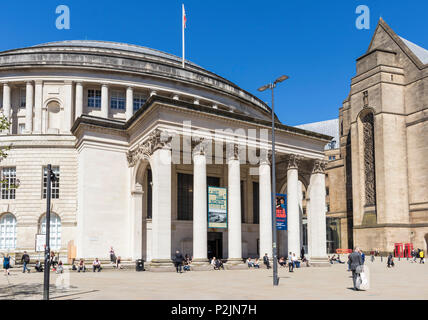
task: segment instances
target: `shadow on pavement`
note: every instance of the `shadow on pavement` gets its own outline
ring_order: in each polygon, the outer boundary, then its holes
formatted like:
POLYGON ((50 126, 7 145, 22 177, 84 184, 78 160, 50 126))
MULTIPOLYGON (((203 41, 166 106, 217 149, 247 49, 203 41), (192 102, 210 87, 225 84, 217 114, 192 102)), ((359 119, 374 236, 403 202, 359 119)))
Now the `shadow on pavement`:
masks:
MULTIPOLYGON (((43 284, 37 283, 32 284, 25 284, 9 285, 5 287, 0 287, 0 299, 12 300, 14 299, 37 298, 42 298, 43 292, 43 284)), ((68 289, 62 288, 56 286, 51 284, 49 289, 51 296, 58 294, 62 294, 72 292, 72 289, 76 289, 78 287, 70 285, 68 289)))

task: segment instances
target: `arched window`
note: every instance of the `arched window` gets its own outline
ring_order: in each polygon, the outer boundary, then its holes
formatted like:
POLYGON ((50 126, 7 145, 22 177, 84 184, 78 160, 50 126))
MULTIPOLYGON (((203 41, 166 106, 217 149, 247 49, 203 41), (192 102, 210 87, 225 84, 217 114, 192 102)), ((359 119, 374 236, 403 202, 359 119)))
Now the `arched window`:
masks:
POLYGON ((374 133, 374 117, 372 112, 370 112, 365 115, 361 117, 361 119, 363 126, 364 159, 365 185, 365 205, 376 205, 376 196, 375 173, 375 156, 374 133))
MULTIPOLYGON (((54 213, 51 213, 50 218, 50 248, 53 250, 57 250, 61 248, 61 220, 59 216, 54 213)), ((39 232, 41 233, 39 234, 46 234, 46 213, 41 219, 39 232)))
POLYGON ((16 247, 16 219, 14 215, 10 213, 6 213, 1 217, 0 222, 0 249, 15 249, 16 247))

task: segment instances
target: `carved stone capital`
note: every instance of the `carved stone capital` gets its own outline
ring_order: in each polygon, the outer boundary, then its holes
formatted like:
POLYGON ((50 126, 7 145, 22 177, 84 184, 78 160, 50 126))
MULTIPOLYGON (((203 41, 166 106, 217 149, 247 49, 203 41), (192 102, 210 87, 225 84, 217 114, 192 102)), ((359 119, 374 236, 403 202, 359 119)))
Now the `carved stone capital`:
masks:
POLYGON ((155 129, 149 136, 146 141, 142 142, 136 149, 127 152, 127 158, 129 167, 133 167, 137 164, 139 160, 144 160, 142 159, 148 160, 153 153, 157 150, 166 148, 171 149, 171 144, 172 136, 167 133, 169 132, 158 130, 160 129, 155 129))
POLYGON ((226 151, 226 156, 228 161, 231 160, 239 160, 239 145, 237 144, 227 144, 226 151))
POLYGON ((210 141, 205 138, 199 137, 192 137, 191 145, 192 149, 192 154, 195 155, 204 155, 206 154, 209 142, 210 141))
POLYGON ((292 169, 298 169, 299 163, 301 159, 302 158, 296 155, 290 155, 288 161, 287 170, 292 169))
POLYGON ((271 165, 272 161, 272 153, 270 150, 262 149, 260 151, 260 156, 259 161, 260 165, 271 165))
POLYGON ((315 160, 314 163, 312 173, 315 174, 319 173, 324 174, 325 174, 325 170, 327 163, 326 161, 320 160, 315 160))

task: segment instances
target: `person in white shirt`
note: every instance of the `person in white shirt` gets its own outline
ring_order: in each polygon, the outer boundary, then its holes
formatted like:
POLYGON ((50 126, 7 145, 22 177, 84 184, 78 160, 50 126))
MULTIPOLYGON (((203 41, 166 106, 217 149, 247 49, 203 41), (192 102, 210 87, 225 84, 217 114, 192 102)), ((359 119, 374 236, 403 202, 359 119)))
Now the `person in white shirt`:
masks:
POLYGON ((101 264, 99 260, 97 259, 99 258, 95 258, 94 262, 93 263, 93 271, 94 273, 97 269, 99 273, 101 270, 101 264))
POLYGON ((293 253, 292 259, 293 265, 293 270, 295 266, 296 268, 297 266, 298 259, 297 256, 293 253))

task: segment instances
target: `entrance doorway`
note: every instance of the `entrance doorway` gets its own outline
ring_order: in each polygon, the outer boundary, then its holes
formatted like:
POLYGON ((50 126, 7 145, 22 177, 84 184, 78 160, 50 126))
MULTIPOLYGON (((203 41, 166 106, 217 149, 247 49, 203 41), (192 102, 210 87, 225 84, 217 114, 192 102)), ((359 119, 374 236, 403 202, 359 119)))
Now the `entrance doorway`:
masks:
POLYGON ((222 245, 223 241, 223 233, 221 232, 208 232, 208 245, 207 243, 208 251, 208 258, 211 259, 214 257, 218 258, 223 259, 223 249, 222 245))

